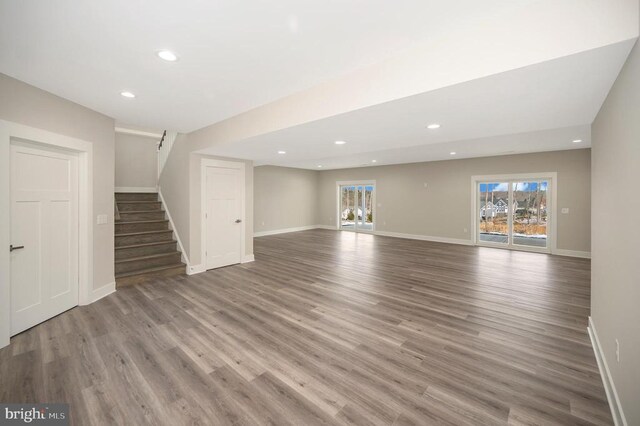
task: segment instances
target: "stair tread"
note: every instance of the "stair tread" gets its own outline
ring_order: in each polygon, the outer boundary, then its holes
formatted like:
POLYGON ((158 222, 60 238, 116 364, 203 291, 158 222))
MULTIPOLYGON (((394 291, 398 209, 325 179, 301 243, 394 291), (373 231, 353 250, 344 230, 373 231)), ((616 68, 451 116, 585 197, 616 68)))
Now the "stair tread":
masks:
POLYGON ((144 231, 129 233, 116 233, 115 236, 118 237, 124 236, 141 235, 151 234, 158 233, 167 233, 171 232, 172 234, 173 230, 168 229, 170 230, 162 230, 144 231))
POLYGON ((117 278, 121 278, 145 274, 155 272, 176 268, 182 267, 186 267, 185 263, 180 262, 180 263, 156 267, 149 268, 133 271, 117 274, 114 276, 117 278))
POLYGON ((177 243, 177 241, 175 240, 165 240, 161 241, 147 243, 135 244, 132 245, 122 246, 115 247, 115 250, 124 249, 130 249, 134 248, 147 247, 151 246, 168 244, 173 243, 177 243))
POLYGON ((143 214, 152 213, 156 213, 161 211, 164 212, 164 210, 139 210, 133 211, 133 210, 131 211, 121 211, 120 214, 136 214, 145 213, 143 214))
POLYGON ((160 201, 148 200, 116 200, 116 203, 119 204, 143 204, 156 203, 160 203, 160 201))
POLYGON ((182 253, 176 250, 171 252, 165 253, 153 254, 136 257, 128 258, 127 259, 115 260, 116 264, 120 263, 124 263, 136 261, 154 259, 163 257, 167 257, 173 255, 180 254, 182 253))
POLYGON ((121 221, 119 220, 115 221, 115 224, 132 224, 151 223, 157 223, 168 222, 168 220, 166 219, 154 219, 150 220, 130 221, 121 221))

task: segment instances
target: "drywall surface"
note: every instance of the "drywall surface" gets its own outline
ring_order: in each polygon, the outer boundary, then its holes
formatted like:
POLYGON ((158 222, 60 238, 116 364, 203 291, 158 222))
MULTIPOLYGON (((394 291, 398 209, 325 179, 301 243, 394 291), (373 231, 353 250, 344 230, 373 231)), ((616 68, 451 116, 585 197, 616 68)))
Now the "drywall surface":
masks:
POLYGON ((157 153, 157 146, 159 141, 154 138, 120 133, 116 133, 115 138, 115 186, 118 188, 156 188, 158 177, 157 168, 158 164, 157 153))
POLYGON ((326 171, 320 172, 319 204, 319 224, 335 227, 337 223, 337 195, 336 182, 354 180, 376 180, 376 230, 390 232, 457 240, 471 240, 471 177, 477 175, 515 174, 547 172, 557 172, 558 209, 569 208, 569 214, 558 214, 557 221, 558 225, 557 248, 582 252, 590 252, 591 199, 590 194, 590 149, 576 150, 431 162, 326 171))
POLYGON ((637 43, 592 126, 592 248, 592 319, 628 424, 633 425, 640 424, 640 310, 637 305, 640 300, 640 229, 635 220, 640 208, 640 199, 636 194, 640 176, 640 78, 640 48, 637 43), (616 338, 620 346, 620 362, 616 357, 616 338), (620 206, 616 209, 606 208, 614 205, 620 206))
POLYGON ((319 214, 318 193, 319 173, 315 171, 271 166, 254 167, 254 229, 255 233, 313 226, 318 224, 319 214))

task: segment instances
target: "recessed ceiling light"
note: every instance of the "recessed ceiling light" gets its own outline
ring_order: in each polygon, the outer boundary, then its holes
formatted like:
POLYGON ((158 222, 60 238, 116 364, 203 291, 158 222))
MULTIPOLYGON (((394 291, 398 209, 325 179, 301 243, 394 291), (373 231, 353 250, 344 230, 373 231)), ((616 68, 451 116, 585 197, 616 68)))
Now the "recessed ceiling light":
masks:
POLYGON ((427 127, 427 128, 432 130, 437 129, 441 127, 441 125, 437 123, 432 123, 434 124, 429 124, 427 127))
POLYGON ((166 61, 171 61, 169 62, 177 61, 178 57, 172 52, 168 50, 162 50, 157 52, 157 55, 162 59, 166 61))
POLYGON ((346 144, 346 141, 338 140, 334 142, 336 143, 334 144, 338 145, 342 145, 346 144))
POLYGON ((576 139, 571 142, 575 143, 579 143, 583 142, 582 139, 576 139))
POLYGON ((320 168, 324 167, 321 165, 316 166, 319 168, 320 168))
POLYGON ((452 156, 457 154, 455 153, 457 152, 453 151, 449 153, 451 154, 449 155, 453 155, 452 156))
POLYGON ((123 91, 122 93, 121 91, 121 96, 128 98, 135 98, 135 95, 131 92, 127 91, 123 91))
POLYGON ((281 150, 277 152, 279 153, 277 154, 286 154, 286 151, 281 150))
POLYGON ((376 163, 378 161, 376 160, 372 160, 372 163, 376 163))

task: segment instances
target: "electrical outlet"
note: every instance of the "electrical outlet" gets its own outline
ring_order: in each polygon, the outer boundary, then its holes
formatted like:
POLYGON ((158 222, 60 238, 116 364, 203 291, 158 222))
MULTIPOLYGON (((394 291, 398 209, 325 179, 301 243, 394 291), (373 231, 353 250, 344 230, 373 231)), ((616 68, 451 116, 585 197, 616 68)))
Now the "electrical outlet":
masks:
POLYGON ((463 228, 463 232, 466 234, 468 231, 468 229, 467 228, 463 228))
POLYGON ((428 183, 426 182, 424 182, 424 188, 427 188, 428 187, 428 183))
POLYGON ((615 339, 616 345, 616 357, 618 364, 620 361, 620 347, 618 339, 615 339))
POLYGON ((261 225, 264 226, 265 224, 264 220, 263 222, 262 220, 261 225))

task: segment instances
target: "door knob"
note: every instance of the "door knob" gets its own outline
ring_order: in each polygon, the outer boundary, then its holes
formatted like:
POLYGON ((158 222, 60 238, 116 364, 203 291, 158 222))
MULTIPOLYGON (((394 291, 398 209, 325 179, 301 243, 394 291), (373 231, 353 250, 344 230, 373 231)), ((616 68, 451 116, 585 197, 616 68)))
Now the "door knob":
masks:
POLYGON ((23 246, 16 246, 10 245, 10 252, 14 251, 15 250, 22 249, 25 247, 23 246))
POLYGON ((236 219, 235 223, 240 223, 243 221, 240 219, 236 219))

